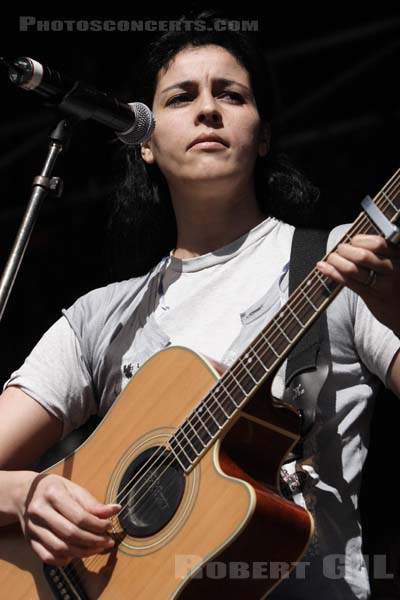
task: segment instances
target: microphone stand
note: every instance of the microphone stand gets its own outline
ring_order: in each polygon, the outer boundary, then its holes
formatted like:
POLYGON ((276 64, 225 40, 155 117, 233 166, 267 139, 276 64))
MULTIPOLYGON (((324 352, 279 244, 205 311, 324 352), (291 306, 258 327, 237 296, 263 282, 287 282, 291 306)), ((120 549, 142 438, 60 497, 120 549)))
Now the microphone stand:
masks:
POLYGON ((0 280, 0 322, 2 317, 18 272, 42 203, 48 194, 58 198, 63 194, 63 181, 57 177, 52 177, 52 172, 59 154, 66 148, 70 140, 72 126, 78 119, 62 119, 49 136, 50 141, 47 154, 41 174, 33 179, 31 196, 9 257, 0 280))

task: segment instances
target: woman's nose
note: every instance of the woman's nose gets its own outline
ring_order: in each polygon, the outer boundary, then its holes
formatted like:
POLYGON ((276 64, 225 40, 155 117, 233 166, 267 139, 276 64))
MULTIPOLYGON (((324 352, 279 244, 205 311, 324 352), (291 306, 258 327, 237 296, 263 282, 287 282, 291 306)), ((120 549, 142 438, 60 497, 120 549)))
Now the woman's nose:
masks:
POLYGON ((213 95, 209 93, 204 94, 199 96, 197 109, 196 120, 197 123, 210 123, 215 126, 221 123, 222 125, 222 116, 220 111, 216 100, 213 95))

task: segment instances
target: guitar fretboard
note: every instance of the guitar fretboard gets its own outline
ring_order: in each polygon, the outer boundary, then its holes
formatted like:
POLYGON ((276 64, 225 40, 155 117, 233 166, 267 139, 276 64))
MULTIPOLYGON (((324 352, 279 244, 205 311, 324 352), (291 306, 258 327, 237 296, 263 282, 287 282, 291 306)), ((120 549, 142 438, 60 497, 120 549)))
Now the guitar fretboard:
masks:
MULTIPOLYGON (((186 472, 192 468, 237 413, 264 382, 270 374, 276 371, 302 336, 333 300, 343 286, 330 280, 314 268, 292 294, 286 303, 224 374, 192 413, 185 420, 169 441, 169 446, 175 457, 186 472)), ((400 168, 372 201, 393 224, 397 221, 400 212, 400 168)), ((331 251, 335 250, 340 243, 349 242, 358 234, 382 234, 363 211, 347 232, 331 251)))

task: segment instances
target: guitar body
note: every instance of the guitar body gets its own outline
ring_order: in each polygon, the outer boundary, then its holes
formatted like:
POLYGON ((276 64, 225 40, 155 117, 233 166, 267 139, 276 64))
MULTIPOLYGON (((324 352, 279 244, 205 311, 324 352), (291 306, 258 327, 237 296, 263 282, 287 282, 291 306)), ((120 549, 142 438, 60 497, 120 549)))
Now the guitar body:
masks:
POLYGON ((76 452, 47 471, 70 479, 88 490, 101 502, 114 502, 117 497, 123 508, 115 521, 114 536, 118 542, 112 551, 72 562, 67 569, 47 566, 45 575, 42 563, 30 549, 17 525, 0 528, 0 583, 2 597, 18 600, 51 600, 55 598, 76 598, 122 600, 190 600, 223 598, 257 600, 266 596, 303 555, 312 534, 312 519, 308 512, 283 498, 278 489, 279 468, 286 454, 298 440, 299 418, 293 408, 271 401, 266 385, 261 386, 214 445, 210 447, 193 469, 186 473, 176 463, 166 462, 166 475, 159 480, 155 470, 147 493, 141 478, 156 449, 163 462, 168 454, 167 441, 216 383, 220 376, 211 363, 191 350, 181 347, 172 347, 156 353, 136 374, 97 429, 76 452), (139 482, 130 494, 126 486, 133 477, 139 482))

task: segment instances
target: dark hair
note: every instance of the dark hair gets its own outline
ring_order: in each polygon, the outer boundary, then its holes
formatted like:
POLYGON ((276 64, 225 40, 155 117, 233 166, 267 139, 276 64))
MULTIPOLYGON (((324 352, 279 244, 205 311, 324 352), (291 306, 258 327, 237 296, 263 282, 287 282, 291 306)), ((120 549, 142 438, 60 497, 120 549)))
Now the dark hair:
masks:
MULTIPOLYGON (((120 150, 119 160, 123 170, 116 192, 114 205, 109 224, 109 240, 111 244, 111 266, 113 277, 122 279, 146 273, 175 247, 177 235, 175 216, 166 179, 156 164, 148 165, 142 160, 139 146, 125 147, 120 150)), ((264 58, 255 34, 228 30, 220 31, 213 27, 215 20, 224 18, 213 11, 204 11, 196 15, 190 15, 190 20, 200 21, 207 24, 204 30, 186 30, 165 33, 152 42, 142 63, 136 71, 140 73, 140 78, 135 84, 136 98, 151 107, 153 102, 158 72, 163 68, 167 68, 177 53, 189 46, 219 45, 229 51, 248 71, 257 107, 262 121, 273 122, 275 110, 273 90, 264 58)), ((266 157, 257 159, 255 170, 255 186, 257 202, 264 213, 296 225, 308 225, 319 196, 319 190, 312 185, 301 171, 293 166, 287 156, 275 150, 277 141, 273 130, 270 151, 266 157)), ((182 23, 188 20, 188 15, 179 19, 182 23)))

